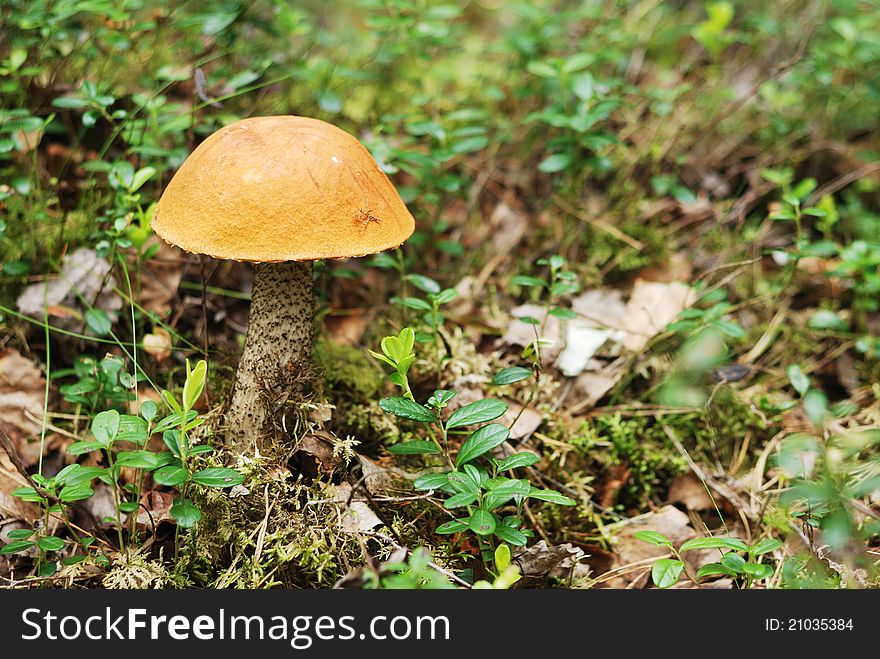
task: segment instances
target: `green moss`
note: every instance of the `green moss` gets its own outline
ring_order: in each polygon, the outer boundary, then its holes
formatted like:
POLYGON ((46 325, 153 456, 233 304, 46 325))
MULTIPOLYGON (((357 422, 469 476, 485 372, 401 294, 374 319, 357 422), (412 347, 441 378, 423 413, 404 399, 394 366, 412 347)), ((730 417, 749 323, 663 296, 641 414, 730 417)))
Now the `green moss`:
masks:
POLYGON ((383 381, 383 374, 362 349, 354 346, 336 344, 327 338, 319 338, 314 347, 314 360, 322 372, 326 387, 333 396, 342 396, 355 401, 365 401, 375 398, 378 394, 383 381))

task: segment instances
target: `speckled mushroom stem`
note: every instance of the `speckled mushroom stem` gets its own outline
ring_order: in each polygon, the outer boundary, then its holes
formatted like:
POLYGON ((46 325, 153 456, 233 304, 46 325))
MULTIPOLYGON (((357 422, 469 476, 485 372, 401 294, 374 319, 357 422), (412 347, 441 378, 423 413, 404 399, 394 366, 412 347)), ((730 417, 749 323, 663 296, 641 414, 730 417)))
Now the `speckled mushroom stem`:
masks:
POLYGON ((226 438, 240 452, 248 451, 261 441, 273 428, 272 415, 293 391, 294 383, 301 382, 308 369, 312 336, 313 310, 313 268, 311 262, 256 263, 246 342, 225 416, 226 438))

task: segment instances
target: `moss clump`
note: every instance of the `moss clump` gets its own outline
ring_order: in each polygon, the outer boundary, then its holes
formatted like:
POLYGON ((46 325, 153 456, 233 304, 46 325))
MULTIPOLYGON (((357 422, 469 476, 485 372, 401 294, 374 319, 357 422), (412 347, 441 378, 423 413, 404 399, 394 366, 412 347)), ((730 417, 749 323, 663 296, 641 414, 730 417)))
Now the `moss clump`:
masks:
POLYGON ((383 373, 370 360, 363 350, 354 346, 337 344, 330 340, 322 337, 314 345, 314 360, 322 372, 326 388, 333 398, 343 397, 358 402, 374 399, 378 394, 383 381, 383 373))

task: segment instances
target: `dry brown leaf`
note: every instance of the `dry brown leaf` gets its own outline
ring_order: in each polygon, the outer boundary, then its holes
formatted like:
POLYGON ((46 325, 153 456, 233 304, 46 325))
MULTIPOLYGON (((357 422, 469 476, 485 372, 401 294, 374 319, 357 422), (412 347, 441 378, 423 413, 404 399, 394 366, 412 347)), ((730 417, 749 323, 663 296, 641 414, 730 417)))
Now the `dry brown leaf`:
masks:
POLYGON ((623 375, 625 371, 624 363, 619 360, 609 364, 599 371, 585 371, 578 376, 575 381, 574 390, 578 397, 575 402, 579 410, 591 408, 610 390, 614 387, 623 375))
POLYGON ((626 309, 626 314, 623 321, 623 328, 628 333, 623 343, 626 349, 638 352, 647 344, 650 339, 660 332, 677 317, 679 313, 694 302, 696 295, 692 288, 679 282, 665 283, 637 279, 626 309))
POLYGON ((669 503, 679 503, 685 506, 689 510, 698 511, 707 510, 713 508, 713 501, 702 482, 694 474, 689 472, 681 475, 675 478, 670 485, 668 495, 668 499, 669 503))
POLYGON ((61 270, 56 278, 31 285, 25 288, 19 296, 16 303, 20 312, 33 317, 42 318, 44 314, 44 307, 48 304, 49 310, 61 312, 57 319, 57 325, 70 329, 80 322, 81 312, 71 313, 71 309, 84 311, 82 301, 85 300, 91 305, 108 313, 111 319, 115 321, 117 311, 122 308, 122 300, 114 290, 115 280, 110 274, 111 266, 106 259, 98 256, 95 250, 83 247, 65 256, 62 261, 61 270))
POLYGON ((153 490, 144 495, 141 499, 141 503, 147 510, 140 508, 137 518, 137 522, 138 526, 151 530, 163 522, 172 522, 174 521, 170 511, 174 500, 174 495, 168 492, 153 490))
POLYGON ((622 290, 601 288, 589 290, 572 299, 572 310, 588 321, 592 321, 596 326, 612 329, 622 329, 624 318, 626 314, 626 305, 623 301, 622 290))
POLYGON ((393 488, 393 481, 392 472, 374 461, 362 455, 358 454, 358 458, 361 466, 361 470, 365 486, 371 495, 379 496, 384 494, 393 488))
POLYGON ((502 201, 495 208, 490 216, 489 223, 492 228, 491 241, 496 253, 508 252, 522 239, 528 228, 528 219, 525 214, 513 208, 506 203, 502 201))
MULTIPOLYGON (((29 524, 40 516, 39 506, 32 502, 26 502, 19 498, 12 495, 13 491, 21 487, 31 486, 14 467, 6 454, 0 448, 0 527, 15 522, 21 522, 29 524)), ((0 538, 5 542, 5 538, 0 538)))
POLYGON ((355 500, 356 496, 351 498, 352 488, 351 484, 343 482, 338 485, 328 485, 324 492, 337 503, 340 503, 341 525, 344 530, 352 532, 362 532, 369 531, 384 524, 366 502, 355 500))
POLYGON ((571 544, 549 546, 545 540, 542 540, 528 548, 519 549, 513 556, 513 563, 519 567, 522 575, 528 577, 544 576, 560 568, 567 570, 577 564, 584 555, 583 550, 571 544))
MULTIPOLYGON (((40 447, 39 438, 41 427, 37 420, 42 418, 45 393, 45 381, 38 367, 32 362, 13 349, 0 350, 0 422, 11 439, 24 464, 29 467, 38 463, 40 456, 40 447)), ((49 436, 47 439, 46 448, 54 448, 57 437, 49 436)))
POLYGON ((172 348, 172 340, 170 335, 163 327, 154 327, 152 332, 143 336, 143 350, 157 361, 161 362, 166 360, 171 356, 172 348))

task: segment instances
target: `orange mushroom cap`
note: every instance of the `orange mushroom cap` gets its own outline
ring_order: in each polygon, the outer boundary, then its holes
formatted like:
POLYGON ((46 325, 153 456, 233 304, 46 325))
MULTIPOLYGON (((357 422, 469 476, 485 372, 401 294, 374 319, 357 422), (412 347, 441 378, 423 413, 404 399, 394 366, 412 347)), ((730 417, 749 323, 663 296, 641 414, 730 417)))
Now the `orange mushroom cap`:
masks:
POLYGON ((228 125, 210 136, 194 150, 171 180, 157 205, 151 227, 162 239, 185 250, 225 259, 259 262, 297 261, 364 256, 400 246, 414 231, 414 220, 391 182, 366 149, 355 137, 332 125, 316 119, 294 116, 253 117, 228 125))

